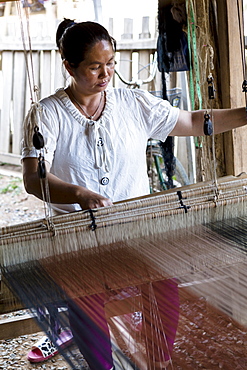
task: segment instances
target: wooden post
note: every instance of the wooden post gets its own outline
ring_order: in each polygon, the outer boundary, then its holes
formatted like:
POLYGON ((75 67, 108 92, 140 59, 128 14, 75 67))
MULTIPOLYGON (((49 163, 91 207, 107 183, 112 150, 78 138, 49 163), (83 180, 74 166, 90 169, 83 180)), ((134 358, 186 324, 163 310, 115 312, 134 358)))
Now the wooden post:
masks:
MULTIPOLYGON (((150 70, 150 52, 147 50, 140 50, 139 55, 139 59, 138 64, 139 62, 139 68, 140 72, 138 77, 142 80, 146 80, 149 76, 150 70)), ((150 38, 151 35, 149 29, 149 17, 143 17, 142 20, 142 31, 139 35, 139 39, 145 39, 150 38)), ((142 85, 142 89, 149 90, 150 90, 150 86, 146 85, 142 85)))
POLYGON ((22 136, 22 125, 25 115, 24 107, 25 105, 25 88, 26 74, 24 54, 20 51, 16 51, 13 55, 13 93, 12 91, 13 97, 13 120, 12 127, 13 125, 12 152, 13 154, 20 155, 20 144, 22 136))
POLYGON ((1 113, 1 117, 0 130, 1 134, 0 139, 0 152, 4 153, 8 153, 10 148, 11 122, 11 108, 12 94, 13 72, 13 53, 10 51, 2 52, 2 70, 6 72, 3 75, 3 106, 4 108, 1 113))
MULTIPOLYGON (((218 22, 219 52, 218 56, 219 60, 219 78, 221 89, 221 99, 223 108, 231 108, 243 106, 245 105, 244 93, 242 91, 242 83, 244 78, 243 73, 243 59, 244 41, 241 39, 243 30, 242 7, 242 0, 218 0, 217 4, 218 22)), ((236 129, 223 135, 224 143, 225 161, 227 174, 237 175, 242 172, 247 170, 247 148, 246 144, 247 138, 247 127, 236 129)))
MULTIPOLYGON (((119 70, 121 74, 126 80, 130 81, 132 78, 132 50, 121 50, 120 55, 119 70)), ((133 19, 125 18, 124 21, 124 32, 121 36, 122 41, 123 40, 132 40, 133 38, 133 19)), ((118 86, 121 87, 126 87, 126 85, 120 81, 118 81, 118 86)))
POLYGON ((127 18, 126 18, 124 20, 124 32, 121 36, 121 39, 133 39, 133 19, 127 18))

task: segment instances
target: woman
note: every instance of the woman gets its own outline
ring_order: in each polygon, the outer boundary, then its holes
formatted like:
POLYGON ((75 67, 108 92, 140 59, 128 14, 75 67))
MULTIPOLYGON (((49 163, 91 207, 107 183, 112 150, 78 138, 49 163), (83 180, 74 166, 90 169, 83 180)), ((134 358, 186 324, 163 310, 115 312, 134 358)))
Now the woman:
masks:
MULTIPOLYGON (((203 135, 204 111, 189 112, 180 110, 142 90, 114 89, 109 87, 115 65, 114 55, 115 51, 115 42, 101 25, 93 22, 74 23, 70 20, 64 20, 59 26, 57 32, 57 43, 62 57, 63 63, 71 78, 68 88, 58 90, 55 94, 43 99, 40 103, 42 110, 39 128, 45 140, 45 157, 51 202, 54 211, 60 213, 109 206, 114 202, 143 195, 149 193, 149 185, 146 168, 146 145, 149 138, 165 141, 167 135, 194 136, 203 135)), ((91 370, 112 369, 113 365, 108 329, 104 315, 104 295, 77 299, 70 303, 71 326, 75 339, 90 366, 91 370), (97 306, 96 319, 91 317, 97 306)), ((166 332, 168 347, 165 357, 161 359, 154 351, 154 368, 161 369, 168 365, 176 332, 178 320, 178 296, 177 287, 174 280, 152 284, 166 332)), ((24 182, 27 192, 33 194, 42 199, 38 169, 37 153, 29 139, 30 127, 36 126, 35 107, 27 115, 22 157, 24 182)), ((245 108, 230 110, 214 110, 215 133, 226 131, 246 124, 246 115, 245 108)), ((138 289, 143 292, 145 302, 145 285, 138 289)))

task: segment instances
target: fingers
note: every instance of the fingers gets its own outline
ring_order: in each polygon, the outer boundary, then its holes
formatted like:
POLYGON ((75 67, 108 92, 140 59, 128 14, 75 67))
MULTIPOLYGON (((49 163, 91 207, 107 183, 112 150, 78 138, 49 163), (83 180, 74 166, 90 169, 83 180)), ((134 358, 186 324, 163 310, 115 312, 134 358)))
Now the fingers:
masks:
POLYGON ((99 199, 91 201, 89 205, 91 206, 89 208, 93 209, 94 208, 99 208, 103 207, 112 206, 113 204, 110 199, 104 198, 103 199, 99 199))
POLYGON ((101 195, 96 193, 90 192, 91 193, 84 194, 79 203, 83 210, 84 209, 91 209, 105 207, 114 205, 110 199, 106 198, 101 195))

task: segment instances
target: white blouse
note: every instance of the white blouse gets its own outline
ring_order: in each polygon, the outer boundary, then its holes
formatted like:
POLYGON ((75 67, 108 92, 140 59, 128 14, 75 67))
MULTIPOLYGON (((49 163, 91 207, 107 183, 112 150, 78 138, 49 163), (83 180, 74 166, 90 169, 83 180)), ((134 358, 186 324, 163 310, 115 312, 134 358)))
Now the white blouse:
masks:
MULTIPOLYGON (((154 96, 148 92, 137 89, 121 89, 107 88, 106 93, 106 105, 100 118, 96 121, 91 120, 82 115, 69 98, 64 89, 59 89, 52 95, 40 101, 41 110, 41 120, 39 124, 39 130, 45 141, 45 160, 51 164, 51 173, 66 182, 83 186, 110 199, 114 202, 144 195, 149 193, 149 184, 146 163, 146 150, 147 142, 150 138, 164 141, 172 130, 177 122, 179 112, 178 108, 172 107, 170 103, 154 96)), ((79 204, 52 204, 53 209, 60 212, 72 212, 81 209, 79 204)), ((36 157, 38 154, 35 148, 22 147, 22 158, 29 157, 36 157)), ((34 114, 29 114, 31 121, 34 114)))

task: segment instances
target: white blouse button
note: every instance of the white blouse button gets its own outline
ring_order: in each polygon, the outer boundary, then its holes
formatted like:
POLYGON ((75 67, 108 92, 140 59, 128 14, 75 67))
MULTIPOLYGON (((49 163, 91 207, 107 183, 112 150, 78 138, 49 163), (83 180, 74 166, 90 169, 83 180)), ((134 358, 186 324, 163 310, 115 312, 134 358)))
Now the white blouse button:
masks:
POLYGON ((102 185, 108 185, 109 181, 109 178, 107 177, 103 177, 100 182, 102 185))

